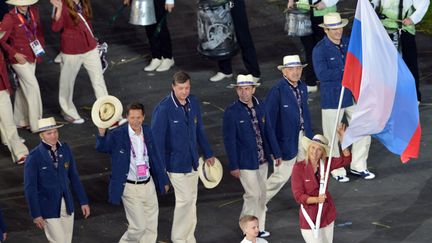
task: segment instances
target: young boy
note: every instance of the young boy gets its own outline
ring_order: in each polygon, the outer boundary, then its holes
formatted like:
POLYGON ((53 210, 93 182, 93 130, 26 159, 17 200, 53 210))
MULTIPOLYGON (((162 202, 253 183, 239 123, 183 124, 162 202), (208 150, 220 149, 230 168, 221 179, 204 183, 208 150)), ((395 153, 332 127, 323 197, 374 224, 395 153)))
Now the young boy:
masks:
POLYGON ((260 231, 259 226, 258 218, 254 216, 249 215, 245 215, 240 218, 239 223, 240 227, 245 235, 244 239, 240 242, 243 243, 268 243, 265 239, 259 238, 257 238, 258 235, 260 231))

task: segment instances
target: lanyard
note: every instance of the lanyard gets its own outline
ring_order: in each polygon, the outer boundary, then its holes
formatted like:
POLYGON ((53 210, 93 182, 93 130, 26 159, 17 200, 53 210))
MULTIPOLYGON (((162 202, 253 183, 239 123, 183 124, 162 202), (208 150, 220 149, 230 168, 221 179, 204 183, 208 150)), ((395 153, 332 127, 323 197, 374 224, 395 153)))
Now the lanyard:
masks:
POLYGON ((27 39, 28 37, 29 42, 32 42, 33 38, 36 39, 37 29, 37 25, 36 20, 30 8, 28 8, 28 12, 30 17, 31 23, 33 24, 33 28, 32 28, 26 25, 28 24, 26 20, 24 19, 23 14, 19 13, 18 9, 16 8, 15 7, 15 11, 18 18, 20 22, 26 33, 27 39))
MULTIPOLYGON (((143 148, 143 156, 145 157, 147 154, 147 148, 145 142, 144 137, 142 134, 143 148)), ((137 158, 135 150, 133 144, 132 139, 130 140, 131 144, 131 150, 133 158, 135 159, 137 158)))
MULTIPOLYGON (((301 204, 301 210, 308 224, 313 231, 318 230, 317 228, 316 230, 316 226, 307 212, 304 208, 303 204, 301 204)), ((321 188, 323 188, 325 180, 324 179, 324 164, 323 160, 320 160, 320 188, 319 193, 321 192, 321 188)))

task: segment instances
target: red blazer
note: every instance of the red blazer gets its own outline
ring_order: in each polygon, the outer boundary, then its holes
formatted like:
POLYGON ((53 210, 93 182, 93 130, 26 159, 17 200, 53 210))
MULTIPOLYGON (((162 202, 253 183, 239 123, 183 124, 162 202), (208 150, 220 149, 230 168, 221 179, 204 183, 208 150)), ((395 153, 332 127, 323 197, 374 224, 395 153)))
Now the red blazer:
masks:
MULTIPOLYGON (((22 24, 16 12, 16 8, 12 8, 4 17, 0 27, 1 31, 6 31, 6 35, 1 39, 4 40, 1 44, 8 56, 10 63, 14 64, 18 63, 14 57, 15 53, 19 53, 23 54, 27 57, 27 61, 33 63, 36 61, 36 57, 33 52, 30 46, 30 42, 35 40, 33 33, 31 35, 31 40, 28 39, 25 29, 22 24)), ((34 6, 30 6, 28 11, 31 11, 35 19, 36 23, 36 36, 43 47, 45 43, 42 28, 40 21, 38 8, 34 6)), ((33 22, 31 19, 30 22, 27 26, 33 28, 33 22)), ((41 58, 37 58, 37 61, 41 61, 41 58)))
MULTIPOLYGON (((309 163, 307 166, 304 160, 299 162, 295 163, 291 178, 291 184, 293 195, 297 203, 302 204, 314 223, 316 223, 316 218, 318 210, 318 204, 307 204, 306 201, 309 196, 318 196, 319 190, 319 180, 316 176, 311 165, 309 163)), ((327 197, 324 203, 323 208, 320 227, 322 228, 332 223, 336 217, 336 209, 332 198, 328 191, 325 192, 327 197)), ((333 158, 330 168, 330 171, 347 165, 351 163, 351 155, 346 157, 333 158)), ((310 228, 300 208, 299 216, 301 229, 310 229, 310 228)), ((317 170, 319 174, 319 164, 317 170)), ((326 160, 325 166, 327 166, 327 162, 326 160)))
POLYGON ((0 48, 0 91, 7 90, 9 90, 9 94, 12 94, 13 91, 8 77, 8 74, 6 66, 6 62, 4 58, 3 52, 2 52, 0 48))
MULTIPOLYGON (((67 7, 65 1, 62 0, 63 4, 61 16, 58 21, 53 20, 51 28, 55 32, 61 32, 61 52, 67 54, 82 54, 94 49, 98 45, 95 39, 79 16, 78 17, 79 21, 76 25, 75 23, 70 15, 67 7)), ((86 20, 90 28, 93 28, 89 20, 86 20)))

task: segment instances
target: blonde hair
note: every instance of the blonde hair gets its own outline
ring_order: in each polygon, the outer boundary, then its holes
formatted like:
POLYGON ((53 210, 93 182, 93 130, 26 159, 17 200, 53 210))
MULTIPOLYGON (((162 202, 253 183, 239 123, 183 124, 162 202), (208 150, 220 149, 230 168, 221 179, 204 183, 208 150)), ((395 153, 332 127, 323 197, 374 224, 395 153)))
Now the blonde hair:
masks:
POLYGON ((246 226, 248 222, 257 221, 258 221, 258 218, 252 215, 245 215, 241 217, 239 221, 239 225, 243 232, 245 231, 246 226))

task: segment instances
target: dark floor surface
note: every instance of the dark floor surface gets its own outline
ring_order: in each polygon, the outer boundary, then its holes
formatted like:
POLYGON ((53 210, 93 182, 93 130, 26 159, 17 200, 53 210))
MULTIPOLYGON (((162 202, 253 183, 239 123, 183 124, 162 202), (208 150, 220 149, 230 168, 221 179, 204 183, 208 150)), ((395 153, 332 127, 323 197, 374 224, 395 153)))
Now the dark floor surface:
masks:
MULTIPOLYGON (((216 63, 200 56, 196 51, 197 38, 196 29, 196 1, 177 0, 175 10, 168 18, 176 64, 174 69, 164 73, 147 73, 142 70, 150 57, 144 28, 127 24, 128 10, 124 11, 113 25, 109 25, 110 18, 121 5, 122 0, 93 0, 95 34, 108 42, 110 67, 104 75, 110 94, 119 97, 124 104, 134 101, 143 102, 147 108, 146 122, 150 121, 151 112, 155 104, 168 94, 172 73, 181 69, 189 72, 192 78, 192 92, 201 100, 205 130, 216 155, 224 164, 225 172, 223 180, 217 188, 208 190, 199 184, 197 237, 197 242, 237 242, 241 240, 238 224, 238 216, 241 209, 243 192, 239 181, 229 175, 226 156, 223 148, 221 128, 223 109, 236 98, 233 90, 226 88, 233 80, 212 83, 207 80, 216 70, 216 63)), ((357 242, 390 242, 421 243, 432 242, 432 170, 431 157, 432 87, 432 37, 419 33, 417 38, 421 76, 421 88, 424 98, 420 110, 422 129, 421 153, 419 158, 403 165, 397 156, 392 154, 376 141, 372 144, 368 161, 369 169, 378 175, 375 180, 367 181, 350 176, 351 182, 343 184, 330 180, 330 190, 335 200, 338 212, 335 225, 334 243, 357 242)), ((75 154, 82 180, 91 201, 92 216, 84 221, 77 210, 73 242, 80 243, 117 242, 126 229, 127 224, 122 207, 111 206, 107 202, 107 192, 110 164, 108 156, 95 151, 95 128, 90 119, 90 111, 94 96, 87 74, 83 69, 77 78, 75 94, 75 102, 86 121, 83 125, 67 125, 60 129, 61 139, 68 142, 75 154)), ((284 2, 272 2, 252 0, 247 2, 250 25, 262 72, 262 85, 257 92, 257 97, 264 97, 268 90, 282 75, 275 67, 280 64, 284 55, 299 52, 299 39, 285 37, 283 30, 284 18, 281 10, 284 2)), ((23 195, 23 167, 12 164, 6 147, 1 146, 0 151, 0 201, 9 229, 9 243, 46 242, 44 234, 33 226, 23 195)), ((59 66, 51 62, 58 50, 58 35, 49 31, 49 19, 51 8, 47 1, 39 2, 45 30, 47 55, 38 67, 37 74, 43 96, 45 117, 54 116, 61 121, 57 99, 58 89, 59 66)), ((267 230, 272 233, 269 242, 302 242, 298 221, 298 206, 294 201, 288 184, 268 205, 267 230)), ((174 196, 172 192, 160 198, 159 242, 169 242, 174 203, 174 196)), ((321 116, 318 93, 310 95, 310 103, 314 132, 321 132, 321 116)), ((342 1, 339 5, 342 13, 351 20, 355 9, 354 1, 342 1)), ((26 144, 32 149, 38 142, 38 136, 20 129, 20 135, 27 140, 26 144)), ((239 54, 232 60, 235 74, 245 71, 239 54)))

